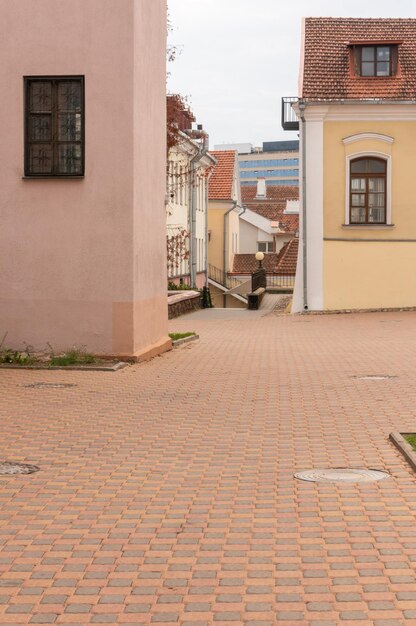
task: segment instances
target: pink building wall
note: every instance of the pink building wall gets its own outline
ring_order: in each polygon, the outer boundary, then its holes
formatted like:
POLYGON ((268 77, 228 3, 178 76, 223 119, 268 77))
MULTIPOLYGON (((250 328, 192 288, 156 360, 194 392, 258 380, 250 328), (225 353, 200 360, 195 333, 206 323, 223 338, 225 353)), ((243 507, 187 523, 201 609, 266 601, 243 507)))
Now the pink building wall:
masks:
POLYGON ((133 355, 153 349, 160 351, 168 347, 165 242, 165 64, 166 0, 72 0, 68 2, 53 0, 0 0, 1 16, 0 56, 2 60, 0 114, 3 121, 0 148, 0 211, 2 222, 0 230, 0 335, 7 331, 7 347, 20 347, 26 342, 41 350, 49 342, 57 351, 73 345, 84 346, 93 352, 133 355), (85 177, 81 179, 23 179, 24 153, 24 109, 23 76, 49 76, 85 75, 85 177))

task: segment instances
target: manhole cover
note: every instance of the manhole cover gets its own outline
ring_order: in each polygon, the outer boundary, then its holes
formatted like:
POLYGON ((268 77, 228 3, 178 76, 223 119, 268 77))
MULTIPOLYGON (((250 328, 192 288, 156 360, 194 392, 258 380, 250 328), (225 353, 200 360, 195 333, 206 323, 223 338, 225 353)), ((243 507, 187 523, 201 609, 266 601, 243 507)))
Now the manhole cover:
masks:
POLYGON ((305 470, 294 474, 296 479, 312 482, 329 482, 352 483, 361 483, 378 481, 389 477, 388 473, 379 470, 363 469, 339 468, 333 469, 317 469, 305 470))
POLYGON ((387 380, 397 378, 397 376, 387 375, 363 375, 359 376, 354 376, 352 377, 358 380, 387 380))
POLYGON ((24 474, 28 474, 33 473, 39 471, 39 467, 33 465, 20 463, 10 462, 0 462, 0 475, 24 474))
POLYGON ((55 383, 37 382, 39 383, 34 383, 23 385, 26 388, 58 388, 56 389, 69 388, 76 387, 77 385, 76 384, 66 383, 55 383))

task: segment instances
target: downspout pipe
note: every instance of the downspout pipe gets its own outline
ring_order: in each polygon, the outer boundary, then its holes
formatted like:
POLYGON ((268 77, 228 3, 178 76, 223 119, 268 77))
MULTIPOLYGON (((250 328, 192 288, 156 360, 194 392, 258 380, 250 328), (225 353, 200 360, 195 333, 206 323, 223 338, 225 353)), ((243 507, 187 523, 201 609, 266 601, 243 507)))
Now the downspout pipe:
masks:
POLYGON ((306 184, 307 180, 306 175, 306 123, 305 114, 306 104, 302 99, 299 103, 299 108, 301 123, 302 155, 302 242, 303 264, 303 310, 308 311, 308 276, 307 253, 307 203, 306 184))
POLYGON ((208 227, 208 217, 209 195, 209 181, 211 177, 213 172, 212 173, 212 169, 209 174, 205 179, 205 210, 206 208, 205 217, 205 252, 204 256, 205 276, 205 285, 207 289, 209 286, 208 277, 208 240, 209 236, 208 227))

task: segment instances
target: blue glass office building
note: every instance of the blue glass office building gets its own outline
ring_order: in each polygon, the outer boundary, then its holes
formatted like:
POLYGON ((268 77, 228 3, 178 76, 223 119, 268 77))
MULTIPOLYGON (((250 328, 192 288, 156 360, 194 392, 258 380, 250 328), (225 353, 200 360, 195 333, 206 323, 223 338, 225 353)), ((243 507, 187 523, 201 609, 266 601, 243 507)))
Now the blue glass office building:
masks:
POLYGON ((258 178, 266 178, 266 185, 282 185, 299 186, 299 141, 276 141, 272 142, 263 142, 262 148, 253 148, 250 152, 244 153, 239 153, 239 160, 241 185, 256 185, 258 178))

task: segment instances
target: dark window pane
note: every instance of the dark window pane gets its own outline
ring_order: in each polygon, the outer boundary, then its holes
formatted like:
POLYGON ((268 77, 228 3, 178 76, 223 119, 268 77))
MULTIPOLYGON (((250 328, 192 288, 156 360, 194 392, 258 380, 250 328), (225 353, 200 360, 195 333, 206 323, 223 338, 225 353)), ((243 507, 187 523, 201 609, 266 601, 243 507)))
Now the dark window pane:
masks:
POLYGON ((370 193, 368 199, 368 203, 369 207, 382 208, 386 207, 385 206, 385 194, 383 193, 370 193))
POLYGON ((368 222, 371 223, 384 223, 385 221, 385 211, 384 207, 379 208, 375 207, 372 207, 368 209, 368 222))
POLYGON ((352 207, 351 210, 351 223, 365 223, 366 219, 366 212, 365 208, 358 208, 352 207))
POLYGON ((367 47, 367 46, 362 48, 362 60, 365 61, 374 61, 374 55, 375 51, 374 47, 367 47))
POLYGON ((29 139, 32 141, 51 141, 52 137, 51 120, 51 115, 31 115, 29 122, 29 139))
POLYGON ((359 159, 361 160, 356 160, 351 162, 351 172, 354 173, 365 173, 366 171, 366 159, 359 159))
POLYGON ((73 81, 63 81, 58 84, 58 109, 61 111, 81 111, 81 86, 79 82, 73 81))
POLYGON ((377 60, 380 61, 389 61, 390 59, 390 47, 385 46, 387 47, 378 47, 377 50, 377 60))
POLYGON ((385 173, 386 169, 386 161, 382 160, 374 159, 359 159, 351 162, 351 173, 385 173))
POLYGON ((45 174, 52 173, 53 169, 53 151, 52 144, 31 144, 29 151, 29 157, 30 171, 35 174, 45 174))
POLYGON ((77 113, 68 113, 66 114, 60 114, 58 118, 58 141, 81 141, 81 114, 77 113))
POLYGON ((368 183, 369 191, 373 192, 382 193, 385 191, 385 181, 384 177, 379 177, 375 178, 370 178, 368 179, 368 183))
POLYGON ((375 64, 372 62, 363 62, 362 65, 362 76, 374 76, 375 72, 375 64))
POLYGON ((60 144, 58 151, 58 172, 61 174, 80 174, 82 171, 81 155, 82 156, 81 146, 78 144, 60 144))
POLYGON ((30 89, 29 106, 31 112, 50 112, 52 109, 52 86, 50 82, 32 81, 30 84, 30 89))
POLYGON ((351 190, 354 191, 365 191, 365 178, 352 178, 351 181, 351 190))
POLYGON ((351 200, 353 208, 354 207, 361 207, 365 206, 365 194, 359 194, 353 193, 352 196, 351 200))
POLYGON ((390 66, 389 62, 378 62, 377 65, 377 76, 389 76, 390 72, 390 66))
POLYGON ((372 173, 385 173, 386 169, 386 161, 374 159, 368 159, 367 162, 367 172, 372 173))

